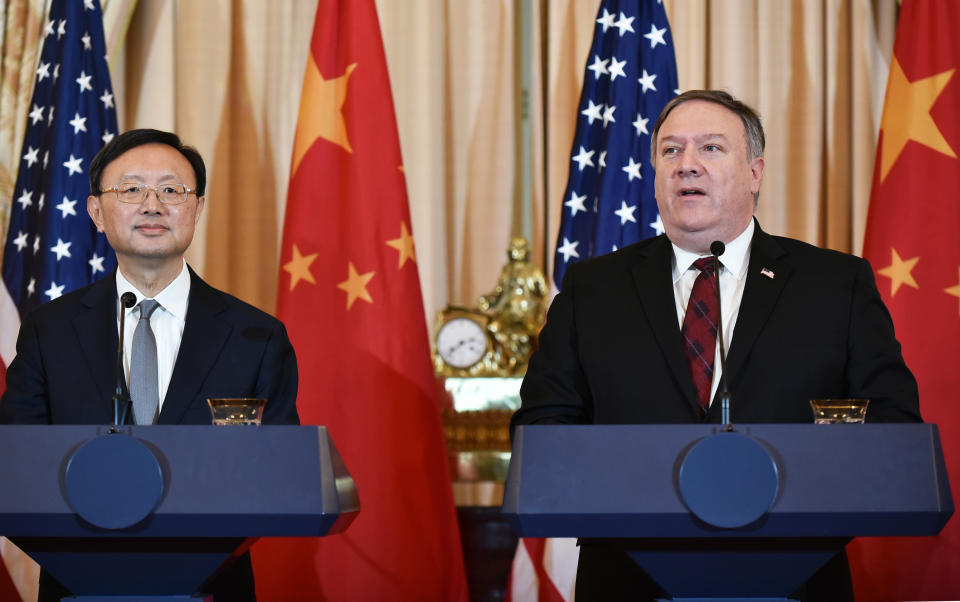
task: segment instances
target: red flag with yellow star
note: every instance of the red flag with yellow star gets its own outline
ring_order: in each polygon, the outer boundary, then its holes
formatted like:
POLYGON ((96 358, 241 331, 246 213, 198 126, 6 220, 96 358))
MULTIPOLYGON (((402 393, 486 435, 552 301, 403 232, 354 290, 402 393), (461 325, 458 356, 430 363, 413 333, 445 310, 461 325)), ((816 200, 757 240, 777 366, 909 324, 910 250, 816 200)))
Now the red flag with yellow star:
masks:
MULTIPOLYGON (((905 359, 917 378, 923 420, 938 424, 955 500, 960 498, 960 417, 958 369, 960 365, 960 160, 956 157, 960 147, 960 35, 960 4, 952 0, 903 0, 885 101, 863 254, 875 268, 879 288, 892 314, 905 359)), ((937 538, 886 538, 857 540, 850 548, 857 600, 960 600, 960 523, 954 518, 937 538)))
POLYGON ((467 601, 467 588, 440 413, 438 390, 432 368, 398 136, 386 63, 373 0, 321 0, 318 5, 303 89, 294 149, 281 255, 278 314, 287 327, 298 357, 300 380, 298 407, 302 423, 326 425, 357 486, 361 503, 359 516, 345 533, 318 539, 264 541, 253 548, 260 600, 391 601, 467 601))

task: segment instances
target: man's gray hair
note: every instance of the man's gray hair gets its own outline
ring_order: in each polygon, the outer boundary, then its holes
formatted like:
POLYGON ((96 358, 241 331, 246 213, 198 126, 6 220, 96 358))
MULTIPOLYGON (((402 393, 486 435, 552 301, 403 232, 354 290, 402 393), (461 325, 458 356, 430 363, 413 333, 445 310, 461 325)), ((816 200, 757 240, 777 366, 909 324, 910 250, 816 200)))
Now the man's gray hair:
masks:
POLYGON ((719 105, 736 114, 741 120, 744 126, 747 143, 748 161, 764 155, 765 137, 763 127, 759 116, 755 110, 723 90, 690 90, 672 99, 664 108, 657 120, 652 133, 651 146, 651 162, 655 166, 659 131, 667 116, 679 105, 689 101, 697 100, 709 102, 719 105))

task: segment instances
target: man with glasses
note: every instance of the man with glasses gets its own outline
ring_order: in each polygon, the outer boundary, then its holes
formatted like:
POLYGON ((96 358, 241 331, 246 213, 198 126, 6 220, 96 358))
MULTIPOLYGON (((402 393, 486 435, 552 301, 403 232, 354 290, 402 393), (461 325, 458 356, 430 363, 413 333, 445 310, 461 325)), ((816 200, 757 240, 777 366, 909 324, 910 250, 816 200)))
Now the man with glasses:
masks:
MULTIPOLYGON (((0 401, 0 423, 69 424, 111 424, 120 310, 124 312, 124 369, 133 402, 127 421, 139 424, 211 424, 206 398, 267 398, 263 421, 272 424, 299 424, 295 401, 298 379, 295 355, 282 322, 202 281, 187 265, 184 258, 205 204, 206 173, 202 156, 172 133, 140 128, 115 137, 91 162, 88 212, 98 230, 104 233, 117 255, 118 270, 95 283, 40 306, 24 318, 17 344, 17 355, 7 371, 7 389, 0 401), (132 292, 136 301, 128 308, 122 308, 121 296, 132 292)), ((209 588, 218 600, 255 600, 250 558, 247 553, 215 579, 209 588)), ((45 572, 40 575, 40 601, 57 600, 68 593, 45 572)))

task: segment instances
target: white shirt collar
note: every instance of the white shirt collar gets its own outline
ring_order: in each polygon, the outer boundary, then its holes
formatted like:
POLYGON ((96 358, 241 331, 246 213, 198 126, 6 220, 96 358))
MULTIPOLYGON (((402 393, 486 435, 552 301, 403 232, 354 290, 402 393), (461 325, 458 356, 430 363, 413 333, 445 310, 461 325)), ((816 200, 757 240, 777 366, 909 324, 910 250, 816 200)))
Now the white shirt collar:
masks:
MULTIPOLYGON (((725 251, 719 257, 725 271, 728 271, 739 280, 745 275, 747 266, 747 258, 755 227, 752 218, 745 230, 732 241, 725 246, 725 251)), ((696 260, 703 256, 682 249, 675 244, 671 243, 674 252, 673 275, 673 282, 676 283, 693 264, 696 260)))
MULTIPOLYGON (((190 288, 190 277, 185 260, 179 275, 161 291, 153 297, 165 311, 180 319, 184 319, 186 313, 190 288)), ((116 282, 118 298, 126 292, 132 292, 137 298, 134 307, 146 296, 127 280, 118 268, 116 274, 116 282)))

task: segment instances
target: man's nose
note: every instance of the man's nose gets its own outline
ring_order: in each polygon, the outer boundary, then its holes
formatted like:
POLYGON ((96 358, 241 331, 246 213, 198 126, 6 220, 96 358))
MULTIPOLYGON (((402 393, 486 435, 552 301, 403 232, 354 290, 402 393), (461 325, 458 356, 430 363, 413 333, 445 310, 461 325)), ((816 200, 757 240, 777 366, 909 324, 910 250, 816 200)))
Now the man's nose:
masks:
POLYGON ((686 148, 682 152, 678 166, 678 175, 683 176, 695 176, 700 175, 703 171, 702 166, 693 150, 694 149, 686 148))
POLYGON ((164 204, 160 201, 157 189, 149 188, 148 187, 146 197, 141 204, 141 211, 151 213, 158 213, 163 210, 164 204))

